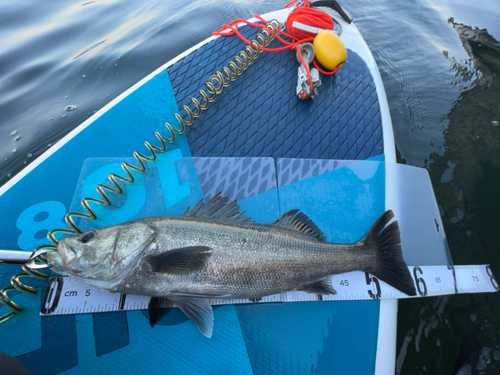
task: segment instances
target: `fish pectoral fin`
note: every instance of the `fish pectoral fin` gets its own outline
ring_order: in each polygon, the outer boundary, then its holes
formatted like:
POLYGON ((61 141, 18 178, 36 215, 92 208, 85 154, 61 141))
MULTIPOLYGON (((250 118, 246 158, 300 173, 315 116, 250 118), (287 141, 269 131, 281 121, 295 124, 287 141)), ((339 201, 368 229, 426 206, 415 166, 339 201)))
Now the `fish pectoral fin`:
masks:
POLYGON ((181 298, 177 299, 173 299, 174 304, 179 307, 182 312, 197 326, 202 334, 208 338, 212 337, 213 325, 213 313, 212 308, 207 299, 199 298, 181 298))
POLYGON ((202 246, 193 246, 191 247, 187 247, 171 250, 158 254, 146 256, 143 260, 149 264, 153 272, 173 274, 189 274, 203 268, 207 259, 212 254, 212 250, 210 247, 202 246))
POLYGON ((151 327, 154 327, 158 320, 160 319, 168 313, 168 310, 165 310, 164 308, 173 306, 173 302, 170 299, 166 298, 152 297, 148 305, 148 315, 151 327))
POLYGON ((285 228, 304 234, 321 241, 325 241, 325 237, 323 233, 309 217, 297 209, 294 209, 289 211, 282 215, 283 216, 269 225, 285 228))
POLYGON ((332 276, 329 276, 325 278, 313 283, 307 284, 302 286, 299 290, 304 291, 310 293, 326 295, 329 294, 337 294, 337 291, 333 288, 332 283, 332 276))

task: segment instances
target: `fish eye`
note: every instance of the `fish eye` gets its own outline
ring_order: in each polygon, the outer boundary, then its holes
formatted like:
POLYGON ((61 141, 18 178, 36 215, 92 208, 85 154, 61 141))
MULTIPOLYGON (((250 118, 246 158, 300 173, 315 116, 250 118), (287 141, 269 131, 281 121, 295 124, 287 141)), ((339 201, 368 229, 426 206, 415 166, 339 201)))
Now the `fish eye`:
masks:
POLYGON ((80 239, 82 243, 86 243, 93 239, 95 237, 96 233, 95 231, 91 230, 92 231, 88 231, 84 233, 83 233, 80 239))

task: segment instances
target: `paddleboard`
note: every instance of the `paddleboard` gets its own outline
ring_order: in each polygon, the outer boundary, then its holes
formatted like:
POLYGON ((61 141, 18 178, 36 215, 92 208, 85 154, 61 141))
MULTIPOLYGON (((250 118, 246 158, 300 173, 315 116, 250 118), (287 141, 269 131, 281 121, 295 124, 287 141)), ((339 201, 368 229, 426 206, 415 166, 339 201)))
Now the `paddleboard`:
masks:
MULTIPOLYGON (((408 246, 404 257, 409 265, 450 265, 439 213, 426 172, 416 180, 423 181, 418 189, 412 187, 416 172, 395 168, 396 156, 390 114, 383 83, 374 58, 356 26, 330 9, 337 31, 347 50, 347 62, 335 75, 323 77, 316 99, 302 102, 296 95, 298 64, 295 51, 260 54, 193 122, 142 174, 134 172, 135 182, 125 186, 125 196, 114 198, 110 209, 95 206, 97 221, 76 220, 82 228, 98 227, 149 215, 181 214, 186 208, 219 192, 231 194, 256 222, 270 223, 290 208, 300 208, 316 222, 330 241, 347 243, 360 240, 376 217, 390 207, 402 223, 416 205, 434 219, 429 227, 431 251, 424 254, 408 246), (425 203, 407 203, 408 194, 420 194, 425 203)), ((208 373, 273 374, 308 373, 385 374, 395 372, 397 299, 379 300, 376 282, 367 275, 365 293, 372 292, 372 299, 328 301, 289 302, 285 296, 270 303, 225 304, 214 308, 214 336, 207 340, 188 319, 175 308, 151 328, 145 310, 124 310, 131 299, 117 301, 118 311, 106 312, 103 305, 91 313, 79 314, 76 306, 62 315, 49 315, 56 298, 74 298, 85 294, 87 289, 62 291, 54 281, 46 295, 47 279, 20 278, 39 292, 32 296, 11 289, 6 295, 25 310, 0 325, 0 351, 19 359, 27 369, 37 374, 71 374, 141 372, 192 374, 208 373)), ((144 141, 159 145, 154 132, 170 135, 165 122, 180 130, 176 112, 189 119, 183 108, 186 104, 196 113, 191 100, 216 71, 222 71, 246 45, 237 36, 209 37, 149 75, 86 120, 0 189, 0 201, 3 208, 0 248, 30 251, 47 242, 47 231, 65 227, 64 217, 68 211, 82 211, 81 198, 91 196, 99 198, 94 186, 104 182, 110 172, 124 175, 120 162, 134 163, 133 150, 148 154, 144 141)), ((0 265, 0 286, 7 286, 20 268, 0 265)), ((283 26, 291 8, 263 15, 264 20, 276 19, 283 26)), ((260 30, 242 24, 240 32, 251 41, 260 30)), ((340 278, 336 289, 348 288, 349 280, 340 278)), ((280 46, 275 39, 269 47, 280 46)), ((10 312, 3 306, 1 315, 10 312)))

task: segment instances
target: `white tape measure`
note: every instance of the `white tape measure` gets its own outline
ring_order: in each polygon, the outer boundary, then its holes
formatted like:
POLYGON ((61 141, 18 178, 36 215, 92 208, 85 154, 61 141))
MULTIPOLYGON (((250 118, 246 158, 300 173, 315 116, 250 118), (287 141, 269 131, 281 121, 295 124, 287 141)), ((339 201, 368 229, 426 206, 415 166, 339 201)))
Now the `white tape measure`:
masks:
MULTIPOLYGON (((46 292, 41 308, 41 315, 55 315, 132 310, 147 309, 151 297, 133 295, 113 294, 91 286, 80 280, 69 277, 56 277, 49 280, 46 292)), ((412 266, 408 267, 414 281, 419 297, 445 295, 463 293, 478 293, 499 291, 499 286, 492 273, 490 265, 468 265, 464 266, 412 266)), ((256 302, 245 299, 210 299, 212 305, 250 303, 311 301, 326 300, 356 300, 412 298, 381 281, 372 275, 359 271, 333 275, 332 284, 337 291, 337 295, 317 295, 304 292, 290 292, 263 297, 260 301, 256 302)))

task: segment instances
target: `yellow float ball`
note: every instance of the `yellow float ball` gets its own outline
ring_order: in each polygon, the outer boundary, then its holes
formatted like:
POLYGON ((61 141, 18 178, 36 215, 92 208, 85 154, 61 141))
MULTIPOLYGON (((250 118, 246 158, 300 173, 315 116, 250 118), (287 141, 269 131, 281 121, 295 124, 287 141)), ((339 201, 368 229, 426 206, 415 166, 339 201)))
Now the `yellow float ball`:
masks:
POLYGON ((319 32, 313 42, 316 57, 320 64, 332 72, 338 65, 342 66, 345 62, 347 58, 347 54, 346 49, 342 41, 338 35, 332 31, 326 30, 319 32))

